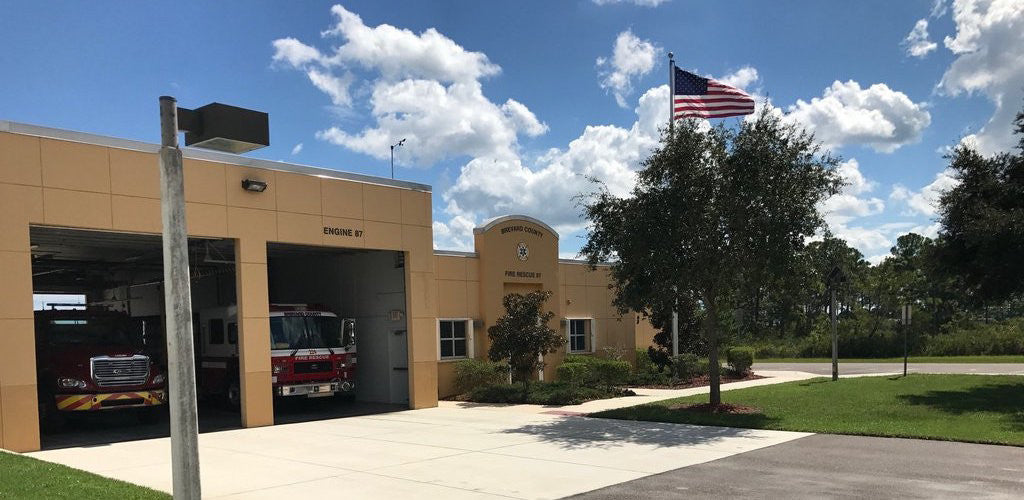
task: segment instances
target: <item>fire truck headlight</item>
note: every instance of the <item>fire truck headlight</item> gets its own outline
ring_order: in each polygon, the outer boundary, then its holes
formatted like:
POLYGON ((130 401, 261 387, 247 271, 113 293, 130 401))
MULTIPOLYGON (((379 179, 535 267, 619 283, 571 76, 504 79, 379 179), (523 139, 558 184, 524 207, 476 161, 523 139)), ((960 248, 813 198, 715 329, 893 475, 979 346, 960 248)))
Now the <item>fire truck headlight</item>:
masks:
POLYGON ((272 369, 272 373, 274 374, 278 374, 284 371, 286 366, 284 365, 273 365, 272 369))
POLYGON ((338 364, 338 369, 343 369, 347 367, 347 365, 344 361, 340 361, 338 364))
POLYGON ((60 378, 58 381, 58 385, 63 388, 86 388, 86 382, 82 380, 73 378, 60 378))
POLYGON ((154 384, 163 384, 166 378, 164 374, 158 374, 153 377, 152 382, 154 384))

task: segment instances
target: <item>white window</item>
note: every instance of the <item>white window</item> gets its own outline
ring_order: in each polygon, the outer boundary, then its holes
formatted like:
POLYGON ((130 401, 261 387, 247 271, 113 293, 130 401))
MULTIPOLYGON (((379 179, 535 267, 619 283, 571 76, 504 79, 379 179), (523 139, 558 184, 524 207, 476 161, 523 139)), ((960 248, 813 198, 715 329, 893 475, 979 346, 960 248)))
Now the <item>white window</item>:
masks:
POLYGON ((467 319, 441 319, 438 324, 439 342, 439 355, 441 360, 456 359, 462 359, 472 357, 472 337, 471 333, 472 325, 471 320, 467 319))
POLYGON ((592 319, 568 319, 567 323, 569 346, 569 352, 574 353, 593 352, 592 325, 592 319))

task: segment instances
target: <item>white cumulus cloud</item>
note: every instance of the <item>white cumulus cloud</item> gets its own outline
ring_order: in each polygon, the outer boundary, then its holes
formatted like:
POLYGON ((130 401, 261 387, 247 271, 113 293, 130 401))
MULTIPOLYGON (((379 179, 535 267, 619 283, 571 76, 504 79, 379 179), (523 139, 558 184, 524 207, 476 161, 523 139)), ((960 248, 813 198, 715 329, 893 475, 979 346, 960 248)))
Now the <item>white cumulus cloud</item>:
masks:
POLYGON ((923 58, 929 53, 937 48, 937 44, 929 39, 928 30, 928 21, 925 19, 921 19, 916 22, 914 27, 902 42, 908 55, 914 57, 923 58))
POLYGON ((853 144, 865 144, 880 152, 892 152, 904 145, 918 141, 923 130, 930 124, 931 118, 925 103, 914 103, 906 94, 892 89, 882 82, 863 89, 858 82, 850 80, 846 82, 835 81, 831 86, 825 89, 822 96, 813 98, 808 102, 801 99, 787 108, 787 119, 806 127, 815 134, 816 139, 831 147, 853 144))
POLYGON ((483 156, 475 158, 462 167, 459 177, 442 195, 447 204, 446 212, 452 219, 447 223, 435 221, 435 244, 442 249, 472 242, 471 236, 453 236, 466 229, 465 220, 482 221, 501 214, 520 213, 536 217, 550 224, 562 234, 582 229, 586 223, 580 218, 577 196, 595 189, 589 178, 601 179, 612 193, 621 196, 627 195, 635 184, 635 173, 640 163, 657 145, 659 138, 658 128, 664 124, 668 109, 668 87, 664 85, 649 90, 638 100, 637 119, 629 129, 611 125, 587 126, 579 137, 570 142, 567 148, 549 151, 538 159, 534 165, 527 164, 520 156, 483 156))
POLYGON ((941 195, 945 192, 959 184, 959 180, 954 177, 955 173, 950 169, 946 169, 937 174, 932 182, 917 191, 913 191, 900 184, 895 184, 890 194, 891 199, 903 202, 907 205, 906 215, 916 215, 935 216, 938 212, 938 205, 941 195))
POLYGON ((759 74, 756 68, 749 66, 744 66, 735 72, 718 79, 719 82, 735 87, 746 90, 748 86, 759 80, 759 74))
POLYGON ((303 142, 302 144, 301 142, 297 144, 292 148, 291 153, 293 155, 297 155, 302 151, 304 147, 303 142))
POLYGON ((612 93, 620 107, 627 107, 626 97, 633 92, 633 81, 649 73, 656 65, 656 56, 659 50, 654 44, 647 40, 641 40, 628 29, 617 36, 613 49, 613 55, 609 58, 601 57, 597 59, 597 65, 601 79, 599 83, 602 88, 612 93))
POLYGON ((951 95, 982 93, 994 104, 995 110, 986 125, 973 136, 980 151, 987 154, 1010 150, 1016 143, 1012 130, 1012 122, 1024 103, 1024 18, 1024 3, 1019 0, 954 0, 952 7, 956 31, 955 36, 945 36, 944 45, 957 57, 944 74, 938 87, 941 92, 951 95))
POLYGON ((819 207, 826 220, 834 232, 855 218, 879 214, 885 209, 884 201, 876 197, 870 196, 863 196, 874 190, 876 183, 867 179, 860 170, 859 162, 852 158, 837 165, 837 172, 845 184, 840 192, 823 201, 819 207))
POLYGON ((304 71, 312 83, 327 95, 335 106, 352 106, 350 89, 359 74, 368 77, 370 113, 375 123, 360 130, 349 130, 336 126, 317 132, 316 138, 381 159, 389 158, 391 144, 405 138, 405 146, 396 151, 396 164, 429 166, 443 159, 463 156, 507 158, 516 154, 519 133, 537 137, 549 129, 525 104, 510 98, 501 106, 489 100, 483 93, 481 79, 499 74, 501 69, 480 52, 469 51, 433 28, 418 33, 386 24, 367 26, 357 14, 337 4, 331 9, 336 24, 321 33, 323 38, 342 41, 326 52, 291 37, 273 41, 274 62, 304 71))

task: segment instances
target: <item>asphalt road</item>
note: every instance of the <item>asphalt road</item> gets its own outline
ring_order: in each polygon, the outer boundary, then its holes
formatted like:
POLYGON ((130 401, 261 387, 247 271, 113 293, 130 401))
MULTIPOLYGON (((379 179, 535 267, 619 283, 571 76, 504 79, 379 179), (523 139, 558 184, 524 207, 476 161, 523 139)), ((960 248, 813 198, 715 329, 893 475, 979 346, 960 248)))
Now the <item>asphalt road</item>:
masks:
POLYGON ((785 443, 600 489, 573 497, 583 499, 710 498, 815 498, 1024 498, 1024 448, 936 441, 832 435, 813 435, 785 443))
MULTIPOLYGON (((914 373, 987 374, 1011 374, 1024 375, 1024 364, 1018 363, 909 363, 907 372, 914 373)), ((903 373, 903 363, 869 363, 839 362, 839 375, 883 373, 903 373)), ((800 371, 823 375, 831 375, 831 363, 755 363, 752 368, 755 372, 766 370, 800 371)))

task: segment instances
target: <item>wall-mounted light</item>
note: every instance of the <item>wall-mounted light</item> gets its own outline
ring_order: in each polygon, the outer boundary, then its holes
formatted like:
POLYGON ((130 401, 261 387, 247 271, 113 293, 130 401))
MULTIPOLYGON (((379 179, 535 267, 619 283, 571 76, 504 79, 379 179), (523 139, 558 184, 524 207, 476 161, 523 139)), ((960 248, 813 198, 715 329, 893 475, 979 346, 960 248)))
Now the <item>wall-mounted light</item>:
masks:
POLYGON ((250 179, 243 179, 241 182, 242 188, 248 191, 253 192, 264 192, 267 187, 267 183, 263 181, 256 180, 250 179))

